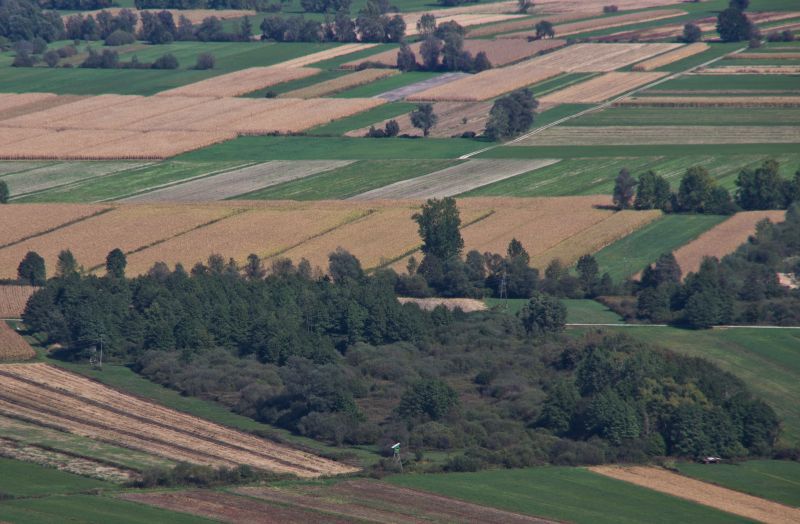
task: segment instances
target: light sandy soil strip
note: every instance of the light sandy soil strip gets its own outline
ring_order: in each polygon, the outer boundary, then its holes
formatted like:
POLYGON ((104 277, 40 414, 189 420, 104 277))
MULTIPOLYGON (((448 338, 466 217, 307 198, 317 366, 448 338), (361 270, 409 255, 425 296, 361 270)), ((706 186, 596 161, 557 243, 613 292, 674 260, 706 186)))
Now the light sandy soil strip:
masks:
MULTIPOLYGON (((499 40, 484 40, 466 39, 464 43, 464 50, 470 52, 473 56, 482 51, 486 53, 493 67, 498 67, 513 63, 535 55, 543 51, 561 47, 566 44, 566 40, 555 39, 541 40, 530 42, 511 42, 499 40)), ((396 67, 398 50, 394 49, 342 64, 342 68, 355 68, 360 64, 366 62, 378 62, 391 67, 396 67)), ((422 42, 416 42, 409 46, 419 62, 421 61, 420 50, 422 42)))
POLYGON ((279 98, 301 98, 303 99, 327 96, 341 92, 345 90, 370 83, 380 79, 399 74, 399 70, 389 69, 372 69, 368 68, 307 87, 290 91, 280 95, 279 98))
POLYGON ((663 54, 637 64, 631 69, 634 71, 652 71, 661 67, 678 61, 691 56, 704 52, 710 48, 708 44, 701 42, 691 44, 663 54))
POLYGON ((36 356, 35 352, 25 339, 20 335, 5 322, 0 321, 0 361, 25 360, 30 359, 36 356))
POLYGON ((0 366, 0 412, 55 426, 80 435, 120 444, 170 458, 188 460, 194 463, 230 466, 244 464, 269 471, 294 474, 303 477, 314 477, 355 472, 354 468, 232 429, 128 395, 81 376, 41 363, 0 366))
POLYGON ((465 102, 489 100, 508 92, 526 87, 559 75, 562 71, 555 69, 544 69, 537 66, 534 60, 529 60, 524 62, 503 68, 493 69, 459 78, 452 82, 427 89, 407 97, 408 101, 461 101, 465 102))
POLYGON ((476 159, 429 174, 398 182, 352 197, 350 200, 440 198, 461 194, 480 187, 538 169, 556 163, 559 159, 516 160, 490 160, 476 159))
POLYGON ((634 72, 611 72, 570 86, 540 97, 539 102, 547 104, 582 103, 599 103, 634 89, 653 82, 667 75, 667 73, 657 72, 640 73, 634 72))
POLYGON ((486 303, 480 300, 475 299, 455 298, 420 298, 398 297, 398 301, 402 304, 415 304, 425 311, 432 311, 437 307, 442 306, 449 310, 454 310, 459 309, 465 312, 469 312, 482 311, 488 309, 486 303))
POLYGON ((670 144, 745 144, 776 143, 797 143, 800 138, 800 127, 781 126, 765 127, 730 126, 631 126, 591 127, 570 126, 566 127, 555 127, 512 144, 512 146, 525 146, 590 145, 647 145, 670 144))
POLYGON ((702 234, 694 240, 678 249, 674 254, 685 276, 690 272, 695 272, 699 270, 703 258, 707 256, 720 258, 735 251, 740 245, 746 242, 749 236, 755 234, 756 224, 762 220, 768 219, 774 223, 781 222, 785 219, 785 211, 758 211, 740 212, 702 234))
POLYGON ((275 67, 294 68, 304 67, 311 64, 349 54, 361 51, 377 46, 377 43, 352 43, 342 45, 326 50, 310 54, 276 64, 275 67))
POLYGON ((649 96, 647 97, 631 97, 615 103, 614 106, 648 107, 730 107, 734 108, 757 107, 800 107, 800 96, 733 96, 729 97, 721 96, 649 96))
POLYGON ((757 497, 700 481, 655 467, 631 467, 600 466, 587 468, 594 472, 609 477, 628 482, 650 489, 709 506, 723 511, 770 524, 787 524, 800 522, 800 509, 793 508, 757 497))
POLYGON ((478 75, 470 75, 465 73, 455 72, 440 75, 426 80, 385 92, 376 97, 389 101, 397 101, 406 98, 409 100, 415 100, 420 99, 419 93, 427 93, 443 87, 447 88, 448 84, 472 78, 478 75))
POLYGON ((778 280, 780 285, 792 289, 800 289, 800 275, 791 274, 787 273, 777 273, 778 280))
POLYGON ((310 176, 348 165, 354 161, 309 160, 311 161, 272 161, 194 180, 124 199, 129 202, 195 202, 227 199, 285 182, 310 176))
POLYGON ((0 230, 0 246, 4 246, 32 236, 87 217, 110 208, 105 205, 77 204, 7 204, 0 206, 0 222, 3 226, 0 230))
POLYGON ((33 286, 21 285, 0 285, 0 319, 9 318, 20 318, 30 297, 38 288, 33 286))
POLYGON ((268 66, 269 67, 253 67, 214 77, 158 93, 157 96, 200 96, 233 97, 242 95, 281 83, 308 77, 317 74, 322 70, 313 68, 268 66))

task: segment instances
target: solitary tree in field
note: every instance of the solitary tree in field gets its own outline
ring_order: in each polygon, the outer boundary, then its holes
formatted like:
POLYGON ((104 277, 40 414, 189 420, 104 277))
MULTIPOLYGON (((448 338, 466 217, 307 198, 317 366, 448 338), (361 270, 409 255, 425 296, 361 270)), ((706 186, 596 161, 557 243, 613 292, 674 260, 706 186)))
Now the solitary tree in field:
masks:
POLYGON ((423 241, 422 251, 426 256, 433 256, 442 261, 446 261, 461 254, 464 244, 460 231, 461 220, 455 199, 449 197, 442 199, 430 199, 422 207, 421 212, 417 213, 412 217, 417 223, 419 227, 419 234, 423 241))
POLYGON ((46 280, 46 274, 45 261, 37 252, 29 251, 20 263, 17 270, 18 279, 25 283, 36 286, 44 285, 46 280))
POLYGON ((126 255, 118 248, 116 248, 107 254, 106 263, 106 269, 109 276, 117 278, 123 278, 125 275, 125 268, 127 264, 126 255))
POLYGON ((70 250, 62 250, 58 256, 56 267, 56 275, 60 277, 65 277, 77 273, 78 269, 78 264, 74 256, 70 250))
POLYGON ((7 204, 10 196, 10 192, 7 183, 4 181, 0 180, 0 204, 7 204))
POLYGON ((416 110, 410 114, 411 122, 413 126, 422 130, 425 137, 428 137, 432 128, 437 124, 438 118, 436 114, 434 113, 432 104, 419 104, 416 110))
POLYGON ((681 40, 686 43, 694 43, 700 41, 702 38, 702 31, 699 26, 693 23, 689 23, 684 26, 682 37, 681 36, 681 40))
POLYGON ((535 29, 536 33, 535 37, 538 41, 538 39, 552 38, 555 36, 555 32, 553 24, 547 20, 543 20, 535 25, 535 29))
POLYGON ((613 203, 620 209, 627 209, 631 207, 635 192, 636 184, 636 180, 633 178, 628 170, 623 168, 619 173, 616 179, 613 194, 613 203))
POLYGON ((724 42, 736 42, 749 40, 753 34, 754 29, 753 25, 746 15, 738 9, 734 8, 727 8, 718 15, 717 26, 717 31, 724 42))
POLYGON ((519 13, 524 14, 528 13, 534 6, 533 0, 517 0, 519 13))

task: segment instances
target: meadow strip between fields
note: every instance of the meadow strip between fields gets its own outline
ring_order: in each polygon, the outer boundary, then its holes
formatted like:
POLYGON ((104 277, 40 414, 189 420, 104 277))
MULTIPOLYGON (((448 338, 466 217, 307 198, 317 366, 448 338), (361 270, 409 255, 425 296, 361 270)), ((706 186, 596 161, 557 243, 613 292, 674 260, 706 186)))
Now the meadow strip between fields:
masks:
POLYGON ((771 501, 697 480, 659 468, 651 467, 641 467, 596 466, 587 468, 596 473, 682 498, 724 511, 770 524, 792 524, 800 522, 800 509, 782 505, 771 501))

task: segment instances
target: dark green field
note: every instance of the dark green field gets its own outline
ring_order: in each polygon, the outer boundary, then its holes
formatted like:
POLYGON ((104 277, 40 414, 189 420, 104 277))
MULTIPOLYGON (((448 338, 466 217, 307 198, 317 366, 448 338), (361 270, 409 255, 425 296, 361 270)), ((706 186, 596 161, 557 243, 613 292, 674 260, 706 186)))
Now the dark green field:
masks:
POLYGON ((657 94, 658 91, 671 90, 723 90, 727 91, 742 90, 757 90, 762 91, 766 90, 783 91, 800 91, 800 83, 798 83, 799 75, 690 75, 677 78, 660 84, 644 93, 657 94))
POLYGON ((404 475, 389 477, 388 482, 398 485, 431 492, 515 512, 582 524, 662 523, 669 524, 680 522, 726 523, 747 521, 729 514, 620 481, 602 476, 580 468, 547 467, 543 468, 483 471, 476 473, 459 473, 428 475, 404 475))
POLYGON ((763 460, 755 460, 736 464, 720 464, 711 466, 693 463, 679 463, 677 467, 681 473, 688 476, 791 506, 800 507, 800 463, 789 461, 763 460))
POLYGON ((311 135, 324 136, 340 136, 350 131, 369 126, 387 119, 394 118, 403 114, 407 113, 415 108, 415 104, 404 102, 390 102, 352 116, 340 119, 324 125, 311 129, 307 133, 311 135))
POLYGON ((659 125, 696 126, 767 126, 778 125, 795 126, 800 125, 800 108, 751 108, 741 111, 733 111, 729 108, 675 108, 619 107, 591 113, 564 123, 565 126, 646 126, 659 125))
MULTIPOLYGON (((9 497, 35 497, 58 493, 63 494, 86 492, 95 489, 107 489, 114 488, 113 484, 33 464, 5 458, 0 458, 0 494, 9 497)), ((0 502, 0 509, 6 503, 0 502)))

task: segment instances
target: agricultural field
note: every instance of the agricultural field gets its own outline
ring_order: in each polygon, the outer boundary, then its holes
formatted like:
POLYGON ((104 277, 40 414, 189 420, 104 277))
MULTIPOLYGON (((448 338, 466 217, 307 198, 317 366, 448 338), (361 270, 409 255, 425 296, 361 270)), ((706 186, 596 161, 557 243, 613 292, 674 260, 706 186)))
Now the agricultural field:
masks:
POLYGON ((782 143, 791 144, 795 143, 800 132, 800 127, 782 126, 757 127, 752 126, 595 126, 587 127, 573 126, 555 127, 529 137, 514 144, 521 146, 566 146, 572 144, 583 144, 593 146, 661 145, 676 144, 706 145, 725 144, 777 144, 782 143))
POLYGON ((23 337, 19 334, 8 324, 0 319, 0 361, 8 361, 29 360, 35 356, 35 352, 23 337))
POLYGON ((0 319, 16 318, 20 318, 27 302, 30 297, 36 290, 35 286, 13 285, 0 285, 0 319))

